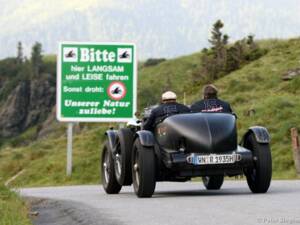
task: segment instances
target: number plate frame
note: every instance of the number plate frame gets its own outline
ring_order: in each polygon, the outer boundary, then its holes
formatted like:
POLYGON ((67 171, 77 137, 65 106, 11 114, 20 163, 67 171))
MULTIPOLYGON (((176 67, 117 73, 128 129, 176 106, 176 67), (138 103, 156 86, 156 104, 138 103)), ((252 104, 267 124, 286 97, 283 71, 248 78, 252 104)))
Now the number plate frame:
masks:
POLYGON ((207 165, 226 164, 233 164, 236 162, 241 160, 242 156, 239 154, 234 153, 230 154, 214 154, 204 155, 192 153, 186 158, 187 163, 195 165, 207 165))

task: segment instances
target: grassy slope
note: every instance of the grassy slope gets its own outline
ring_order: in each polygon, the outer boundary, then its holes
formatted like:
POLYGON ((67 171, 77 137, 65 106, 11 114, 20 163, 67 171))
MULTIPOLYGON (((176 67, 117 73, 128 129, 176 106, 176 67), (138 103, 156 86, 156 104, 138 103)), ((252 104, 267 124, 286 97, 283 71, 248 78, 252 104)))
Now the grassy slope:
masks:
POLYGON ((79 135, 75 135, 73 141, 73 173, 71 178, 67 178, 65 175, 66 157, 66 137, 64 136, 45 139, 34 143, 26 147, 16 148, 12 149, 8 146, 0 152, 0 158, 1 162, 0 167, 0 175, 4 181, 11 177, 19 171, 25 168, 25 172, 12 183, 13 186, 37 186, 50 185, 94 183, 99 182, 100 167, 99 169, 100 150, 104 139, 104 134, 105 126, 101 127, 94 125, 79 135))
POLYGON ((0 184, 0 225, 30 225, 31 223, 27 216, 27 212, 25 204, 20 200, 17 194, 10 191, 6 188, 0 184))
MULTIPOLYGON (((274 173, 276 178, 295 178, 290 144, 289 129, 293 126, 300 126, 299 110, 300 110, 299 92, 300 78, 289 81, 281 81, 281 74, 289 69, 300 67, 300 39, 284 41, 266 41, 261 44, 270 49, 269 53, 260 59, 229 75, 217 81, 216 85, 220 88, 220 96, 232 103, 234 109, 239 116, 238 125, 241 134, 251 125, 264 125, 270 130, 272 137, 272 149, 274 165, 274 173), (256 115, 249 117, 244 113, 251 108, 255 109, 256 115)), ((99 168, 100 150, 104 139, 103 132, 109 126, 93 124, 91 128, 75 136, 74 145, 74 172, 71 178, 65 178, 66 138, 62 135, 34 143, 27 147, 15 148, 7 147, 0 151, 0 176, 5 180, 12 176, 22 169, 26 169, 25 173, 12 184, 18 186, 57 185, 62 184, 97 183, 99 179, 99 168)), ((198 53, 190 56, 186 56, 164 62, 156 66, 143 68, 139 72, 139 86, 140 90, 152 91, 158 99, 165 86, 168 74, 172 77, 172 88, 179 93, 179 100, 182 100, 182 92, 186 90, 189 94, 188 86, 191 82, 192 73, 201 59, 198 53)), ((198 99, 199 93, 193 92, 187 96, 187 103, 191 103, 198 99)), ((201 86, 195 89, 201 90, 201 86)))
MULTIPOLYGON (((300 67, 300 39, 292 39, 290 40, 269 40, 261 41, 260 45, 265 48, 269 49, 268 54, 219 80, 215 82, 220 90, 220 97, 230 102, 238 116, 238 126, 240 137, 250 126, 255 125, 265 126, 269 129, 272 139, 272 149, 274 173, 274 177, 281 178, 289 178, 296 177, 292 156, 290 136, 290 127, 296 127, 300 128, 300 118, 299 114, 300 108, 300 77, 289 81, 282 81, 281 77, 287 70, 300 67), (247 116, 247 110, 254 109, 256 113, 252 116, 247 116)), ((199 99, 201 95, 202 86, 189 90, 188 85, 191 84, 193 70, 196 69, 200 61, 200 53, 167 61, 151 68, 144 68, 140 73, 141 89, 149 88, 154 86, 154 92, 157 96, 156 100, 158 101, 159 95, 164 89, 166 80, 166 75, 170 74, 174 77, 172 85, 173 89, 179 93, 179 101, 182 101, 182 95, 183 91, 187 91, 187 104, 190 104, 199 99), (161 83, 158 82, 161 77, 163 79, 161 83)))
MULTIPOLYGON (((238 127, 240 134, 244 133, 249 126, 256 125, 266 126, 270 131, 272 139, 272 151, 274 175, 279 178, 292 177, 296 176, 293 164, 290 136, 290 127, 296 127, 300 128, 300 118, 299 114, 300 108, 300 77, 289 81, 282 81, 281 75, 289 69, 300 67, 300 39, 293 39, 286 41, 274 41, 262 43, 271 49, 267 55, 237 71, 236 71, 214 83, 220 88, 221 97, 231 102, 238 116, 238 127), (249 109, 253 109, 257 112, 252 116, 245 115, 249 109)), ((197 99, 197 95, 189 96, 189 101, 191 102, 197 99)))
POLYGON ((196 53, 191 55, 177 58, 165 61, 155 66, 149 67, 143 67, 139 70, 138 85, 139 102, 138 106, 145 106, 151 104, 156 104, 160 99, 160 95, 170 84, 174 91, 176 91, 178 95, 180 100, 183 100, 183 92, 188 90, 190 85, 192 81, 192 73, 199 66, 200 53, 196 53))

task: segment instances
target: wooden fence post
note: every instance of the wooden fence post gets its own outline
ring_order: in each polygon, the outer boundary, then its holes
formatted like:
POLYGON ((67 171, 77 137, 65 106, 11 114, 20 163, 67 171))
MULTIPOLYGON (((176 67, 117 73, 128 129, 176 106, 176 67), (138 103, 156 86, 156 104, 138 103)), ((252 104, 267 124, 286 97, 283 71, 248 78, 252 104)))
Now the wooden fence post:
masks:
POLYGON ((297 128, 291 128, 292 147, 293 152, 293 156, 296 170, 298 176, 299 174, 300 176, 300 146, 299 141, 298 132, 297 128))

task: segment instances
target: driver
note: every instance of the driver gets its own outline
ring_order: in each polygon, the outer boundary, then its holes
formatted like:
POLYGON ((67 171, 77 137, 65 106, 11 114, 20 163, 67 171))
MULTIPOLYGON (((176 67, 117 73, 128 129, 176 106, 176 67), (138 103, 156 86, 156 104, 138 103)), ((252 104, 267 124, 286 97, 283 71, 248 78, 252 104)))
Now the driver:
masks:
POLYGON ((226 102, 221 100, 217 97, 218 91, 216 87, 212 84, 210 84, 203 87, 203 100, 198 101, 191 105, 191 111, 194 112, 217 112, 232 113, 232 110, 230 104, 226 102))
POLYGON ((149 117, 143 125, 143 129, 152 131, 153 132, 156 125, 161 122, 166 118, 172 115, 176 114, 185 113, 189 113, 190 109, 186 106, 182 104, 176 102, 177 97, 175 93, 171 91, 168 91, 162 94, 162 104, 156 108, 152 110, 150 115, 149 117))

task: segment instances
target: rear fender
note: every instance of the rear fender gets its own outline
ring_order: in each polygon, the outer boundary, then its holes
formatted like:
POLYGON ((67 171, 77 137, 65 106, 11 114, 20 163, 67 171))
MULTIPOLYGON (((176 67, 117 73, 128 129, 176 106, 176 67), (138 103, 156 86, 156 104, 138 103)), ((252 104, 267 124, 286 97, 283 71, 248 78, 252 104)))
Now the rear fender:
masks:
POLYGON ((116 130, 107 130, 105 133, 105 134, 107 137, 110 148, 114 154, 115 148, 116 150, 116 145, 119 137, 118 136, 118 131, 116 130))
POLYGON ((152 132, 147 130, 143 130, 136 132, 136 138, 139 138, 141 145, 147 147, 154 147, 155 143, 155 141, 154 136, 152 132))
POLYGON ((240 143, 243 147, 245 141, 249 134, 253 133, 257 142, 263 144, 269 144, 270 142, 270 135, 268 131, 265 127, 257 126, 252 126, 254 127, 250 127, 243 137, 240 143))

